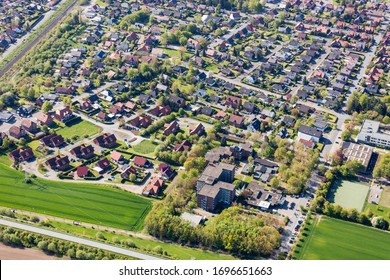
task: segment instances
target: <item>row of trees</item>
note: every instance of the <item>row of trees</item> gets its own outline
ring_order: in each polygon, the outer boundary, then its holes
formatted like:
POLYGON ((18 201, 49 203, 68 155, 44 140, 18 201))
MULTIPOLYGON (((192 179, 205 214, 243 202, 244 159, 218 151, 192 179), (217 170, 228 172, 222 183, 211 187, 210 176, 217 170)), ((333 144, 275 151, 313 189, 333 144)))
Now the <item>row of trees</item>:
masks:
POLYGON ((364 114, 366 118, 379 120, 385 123, 390 123, 390 96, 386 96, 382 98, 374 97, 376 96, 371 96, 366 93, 354 92, 356 93, 351 94, 347 101, 347 109, 348 113, 353 114, 351 113, 356 112, 360 114, 364 114))
POLYGON ((44 252, 59 257, 68 257, 72 259, 89 260, 102 260, 127 259, 124 256, 94 248, 74 243, 45 236, 39 234, 11 228, 3 226, 0 226, 0 241, 6 245, 15 247, 38 248, 44 252))
POLYGON ((373 172, 373 176, 376 178, 383 178, 390 179, 390 154, 388 153, 381 156, 373 172))

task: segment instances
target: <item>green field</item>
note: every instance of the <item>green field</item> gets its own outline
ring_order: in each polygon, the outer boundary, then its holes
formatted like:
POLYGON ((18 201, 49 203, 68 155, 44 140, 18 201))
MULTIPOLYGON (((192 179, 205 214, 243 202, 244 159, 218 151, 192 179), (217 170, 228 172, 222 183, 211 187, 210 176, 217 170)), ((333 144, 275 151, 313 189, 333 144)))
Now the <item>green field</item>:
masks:
POLYGON ((384 187, 380 198, 379 205, 390 208, 390 187, 386 186, 388 187, 384 187))
POLYGON ((370 210, 371 210, 374 216, 381 216, 385 219, 390 223, 390 208, 375 204, 369 203, 367 201, 364 211, 366 212, 370 210))
POLYGON ((390 233, 385 231, 378 230, 370 227, 322 216, 320 220, 316 219, 312 222, 313 227, 306 231, 306 236, 298 244, 293 255, 295 259, 310 260, 390 260, 390 233))
POLYGON ((79 122, 68 127, 68 126, 63 127, 57 130, 57 134, 61 135, 65 138, 71 138, 76 136, 79 138, 84 138, 84 137, 93 135, 98 133, 102 130, 99 127, 87 121, 83 120, 79 122))
POLYGON ((132 147, 134 151, 135 152, 139 154, 143 154, 145 155, 154 153, 155 150, 157 146, 157 144, 155 144, 151 141, 149 140, 145 140, 140 143, 132 147))
POLYGON ((150 201, 144 198, 122 190, 93 184, 79 183, 68 183, 51 181, 40 179, 34 179, 29 185, 24 182, 25 177, 22 173, 0 164, 0 205, 7 207, 51 215, 94 224, 130 230, 139 230, 142 228, 144 219, 150 209, 151 205, 150 201))
POLYGON ((369 190, 369 186, 363 184, 350 181, 342 180, 336 180, 332 186, 329 192, 328 196, 328 200, 333 203, 341 206, 345 208, 356 208, 360 213, 363 209, 367 195, 369 190))

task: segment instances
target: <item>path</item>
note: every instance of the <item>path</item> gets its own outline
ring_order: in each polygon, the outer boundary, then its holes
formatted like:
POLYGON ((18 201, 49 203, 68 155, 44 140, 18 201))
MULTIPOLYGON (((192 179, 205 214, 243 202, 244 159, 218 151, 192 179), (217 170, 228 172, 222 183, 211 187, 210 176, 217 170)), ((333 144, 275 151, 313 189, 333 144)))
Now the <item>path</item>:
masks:
POLYGON ((110 245, 95 241, 85 238, 76 237, 72 235, 66 234, 61 233, 50 230, 43 229, 33 226, 10 221, 2 219, 0 219, 0 224, 2 225, 20 229, 36 233, 45 235, 64 240, 81 244, 88 246, 97 248, 128 256, 139 259, 146 260, 161 260, 162 258, 157 257, 142 253, 110 245))

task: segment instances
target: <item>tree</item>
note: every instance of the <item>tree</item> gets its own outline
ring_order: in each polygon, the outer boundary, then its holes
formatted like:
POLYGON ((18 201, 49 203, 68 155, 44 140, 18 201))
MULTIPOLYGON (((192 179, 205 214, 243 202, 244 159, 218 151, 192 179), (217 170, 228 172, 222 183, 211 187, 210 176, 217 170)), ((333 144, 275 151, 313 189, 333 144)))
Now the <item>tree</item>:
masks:
POLYGON ((379 216, 380 217, 375 217, 371 219, 372 226, 373 226, 380 229, 387 230, 389 228, 389 224, 383 217, 379 216))
POLYGON ((275 189, 278 188, 280 183, 277 177, 273 177, 270 181, 270 183, 271 187, 275 189))
POLYGON ((342 140, 345 141, 350 141, 351 139, 352 134, 350 130, 344 130, 341 135, 342 140))
POLYGON ((381 177, 389 179, 390 177, 390 154, 388 153, 389 154, 382 155, 379 160, 379 161, 374 170, 373 175, 376 178, 381 178, 381 177))
POLYGON ((130 174, 129 179, 132 183, 133 182, 135 181, 137 177, 136 174, 130 174))
POLYGON ((47 113, 53 109, 53 107, 52 103, 46 100, 42 105, 42 111, 45 113, 47 113))

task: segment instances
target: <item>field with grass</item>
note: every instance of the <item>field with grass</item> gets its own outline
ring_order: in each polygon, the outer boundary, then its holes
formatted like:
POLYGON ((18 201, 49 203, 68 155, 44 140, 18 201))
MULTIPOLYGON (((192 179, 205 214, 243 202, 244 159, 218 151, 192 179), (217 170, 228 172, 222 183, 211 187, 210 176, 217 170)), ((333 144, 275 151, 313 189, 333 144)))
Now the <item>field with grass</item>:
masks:
POLYGON ((294 254, 294 259, 309 260, 390 260, 390 233, 385 231, 378 230, 370 227, 322 216, 321 218, 316 217, 311 221, 307 231, 302 231, 306 236, 300 240, 294 254))
POLYGON ((384 187, 380 198, 379 205, 389 208, 390 208, 390 187, 384 187))
POLYGON ((381 216, 385 219, 390 223, 390 207, 385 207, 380 205, 369 203, 367 202, 365 206, 365 212, 371 210, 375 217, 376 216, 381 216))
POLYGON ((341 206, 345 208, 355 208, 359 211, 362 211, 364 206, 369 189, 369 186, 362 183, 349 181, 345 180, 336 180, 332 186, 329 192, 328 196, 328 200, 333 203, 341 206))
POLYGON ((140 230, 143 225, 144 219, 151 207, 151 202, 144 198, 128 192, 110 187, 92 184, 80 183, 68 183, 51 181, 40 179, 33 179, 29 185, 24 182, 25 177, 22 173, 0 164, 0 205, 7 207, 56 216, 89 223, 130 230, 140 230))
MULTIPOLYGON (((147 252, 151 251, 158 246, 164 251, 168 253, 167 257, 176 259, 187 260, 193 259, 202 260, 230 260, 235 259, 233 256, 225 254, 220 254, 215 252, 181 246, 177 244, 166 243, 155 240, 143 239, 135 236, 103 231, 103 235, 106 240, 105 242, 115 244, 119 241, 125 240, 133 242, 139 251, 147 252)), ((73 225, 55 221, 50 221, 50 225, 56 229, 64 232, 69 231, 76 235, 93 239, 97 239, 96 236, 99 230, 80 226, 73 225)))
POLYGON ((158 145, 149 140, 145 140, 139 143, 140 144, 135 145, 132 147, 135 153, 140 154, 148 155, 149 154, 153 154, 155 150, 158 145))
POLYGON ((87 121, 83 120, 70 126, 66 126, 61 128, 57 130, 57 134, 61 135, 65 138, 71 138, 76 136, 79 138, 84 138, 84 137, 93 135, 98 133, 102 130, 99 127, 87 121))

